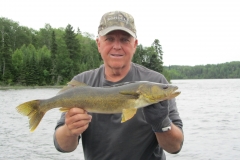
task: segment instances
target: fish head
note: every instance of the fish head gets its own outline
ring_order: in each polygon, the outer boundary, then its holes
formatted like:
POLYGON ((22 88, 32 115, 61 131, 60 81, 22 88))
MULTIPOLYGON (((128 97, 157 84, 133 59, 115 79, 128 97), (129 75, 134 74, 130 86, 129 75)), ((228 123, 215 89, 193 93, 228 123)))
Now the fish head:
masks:
POLYGON ((138 93, 146 100, 151 103, 154 103, 174 98, 180 94, 182 92, 178 91, 177 92, 178 87, 174 85, 170 84, 154 83, 143 83, 139 88, 138 93))

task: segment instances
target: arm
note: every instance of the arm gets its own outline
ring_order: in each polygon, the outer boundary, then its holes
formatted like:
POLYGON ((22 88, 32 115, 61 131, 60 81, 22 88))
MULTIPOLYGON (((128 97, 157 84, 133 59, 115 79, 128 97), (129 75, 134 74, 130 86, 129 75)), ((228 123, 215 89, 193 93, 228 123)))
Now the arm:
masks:
POLYGON ((88 127, 88 126, 91 121, 91 115, 88 115, 87 112, 82 109, 78 108, 71 108, 65 115, 65 124, 57 128, 54 135, 54 142, 55 146, 59 151, 64 152, 70 152, 76 149, 78 144, 79 135, 83 133, 88 127))
POLYGON ((181 149, 183 143, 184 135, 183 137, 182 126, 182 122, 179 116, 176 106, 175 100, 173 99, 171 100, 167 100, 147 107, 143 108, 143 112, 145 116, 146 121, 151 125, 152 129, 155 133, 158 142, 161 147, 165 150, 170 153, 178 153, 181 149), (169 126, 171 126, 171 130, 165 131, 162 129, 169 126))
POLYGON ((172 123, 171 126, 171 130, 164 132, 155 132, 155 134, 157 138, 159 145, 166 151, 173 154, 176 153, 177 153, 181 150, 183 142, 184 137, 183 134, 182 130, 178 127, 172 123))

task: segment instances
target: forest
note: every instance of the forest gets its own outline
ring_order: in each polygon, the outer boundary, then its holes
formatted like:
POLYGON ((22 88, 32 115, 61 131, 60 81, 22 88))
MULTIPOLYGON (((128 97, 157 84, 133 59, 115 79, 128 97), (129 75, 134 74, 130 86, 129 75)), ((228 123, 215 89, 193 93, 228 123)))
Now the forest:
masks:
MULTIPOLYGON (((50 24, 45 24, 44 28, 37 30, 23 26, 20 26, 18 22, 2 17, 0 21, 0 85, 13 85, 34 86, 57 85, 62 85, 71 80, 75 75, 87 70, 99 67, 103 62, 97 48, 94 35, 84 32, 83 34, 78 27, 76 32, 69 23, 65 28, 52 28, 50 24)), ((144 47, 140 44, 137 49, 133 58, 134 62, 141 64, 158 72, 163 73, 162 48, 158 39, 155 39, 150 47, 144 47)))
MULTIPOLYGON (((33 86, 62 85, 71 80, 75 75, 90 69, 98 68, 103 62, 97 48, 95 40, 95 36, 86 32, 82 32, 78 27, 76 32, 69 23, 65 28, 52 28, 50 24, 45 24, 44 28, 37 30, 24 26, 20 26, 19 23, 7 18, 0 17, 0 85, 3 86, 10 85, 33 86)), ((240 62, 232 62, 214 65, 184 66, 163 66, 163 54, 162 47, 159 40, 155 39, 150 47, 139 44, 133 58, 133 62, 137 63, 154 70, 165 75, 168 80, 175 79, 188 79, 211 78, 240 78, 240 62)))
POLYGON ((170 79, 225 79, 240 78, 240 61, 234 61, 232 62, 228 62, 220 64, 209 64, 205 65, 187 66, 179 66, 175 65, 166 67, 165 65, 164 69, 168 74, 170 79))

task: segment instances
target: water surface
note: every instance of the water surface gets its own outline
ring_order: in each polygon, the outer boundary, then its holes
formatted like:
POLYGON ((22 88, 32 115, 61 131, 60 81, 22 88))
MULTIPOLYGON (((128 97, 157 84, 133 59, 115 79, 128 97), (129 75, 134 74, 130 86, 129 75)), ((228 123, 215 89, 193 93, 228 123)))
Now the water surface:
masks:
MULTIPOLYGON (((237 160, 240 156, 240 79, 225 79, 221 80, 173 80, 172 83, 177 85, 182 93, 177 98, 177 103, 179 111, 184 123, 184 127, 185 141, 181 152, 176 155, 167 154, 167 159, 188 160, 214 160, 218 159, 231 160, 237 160)), ((28 119, 16 112, 15 107, 24 102, 35 99, 43 99, 56 95, 59 89, 46 89, 32 89, 10 90, 0 90, 0 159, 42 159, 46 160, 55 159, 84 160, 81 144, 78 147, 74 152, 68 153, 61 153, 56 150, 53 144, 53 134, 55 125, 61 114, 58 109, 54 109, 47 112, 36 130, 32 133, 29 132, 28 125, 28 119)))

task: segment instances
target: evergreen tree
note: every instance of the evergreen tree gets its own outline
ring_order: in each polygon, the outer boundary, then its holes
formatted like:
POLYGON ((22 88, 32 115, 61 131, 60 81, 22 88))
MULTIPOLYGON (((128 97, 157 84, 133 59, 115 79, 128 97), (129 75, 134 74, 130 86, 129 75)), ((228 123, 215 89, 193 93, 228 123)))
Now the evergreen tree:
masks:
MULTIPOLYGON (((158 65, 154 67, 157 68, 157 71, 162 73, 163 71, 163 55, 162 46, 160 45, 160 41, 157 39, 155 39, 152 45, 155 49, 156 52, 156 56, 155 54, 153 58, 152 56, 152 59, 156 58, 158 62, 155 64, 158 65)), ((154 62, 156 61, 154 60, 153 60, 154 62)))
POLYGON ((138 45, 132 60, 133 62, 138 64, 142 65, 142 64, 144 61, 143 56, 145 53, 144 54, 145 50, 141 44, 139 45, 138 45))
POLYGON ((69 24, 68 24, 65 30, 64 38, 67 48, 69 57, 72 62, 73 65, 70 72, 71 77, 75 76, 74 75, 79 73, 80 69, 81 57, 80 44, 77 38, 76 39, 77 34, 74 33, 73 27, 69 24))
POLYGON ((13 53, 12 57, 12 61, 13 71, 14 78, 13 81, 18 84, 20 83, 21 85, 22 79, 21 77, 22 75, 24 63, 23 65, 23 54, 21 50, 19 49, 18 49, 13 53))
POLYGON ((52 66, 51 53, 49 49, 48 51, 48 48, 44 45, 43 47, 37 50, 37 54, 39 58, 37 60, 38 62, 37 63, 39 64, 38 71, 40 75, 39 79, 39 83, 37 84, 42 85, 50 84, 52 79, 51 80, 51 76, 50 72, 51 73, 52 66))
POLYGON ((4 41, 3 32, 4 31, 0 30, 0 81, 2 81, 2 77, 3 73, 2 75, 3 71, 3 50, 4 44, 3 43, 4 41))
POLYGON ((58 48, 56 41, 56 37, 54 29, 52 32, 51 43, 51 53, 52 57, 50 58, 55 59, 56 59, 57 51, 57 46, 58 48))
POLYGON ((24 54, 28 55, 29 56, 25 58, 26 60, 26 76, 25 74, 26 85, 32 85, 30 86, 38 85, 39 80, 41 73, 40 75, 38 68, 41 66, 39 66, 37 52, 34 46, 30 44, 26 49, 24 54))
POLYGON ((56 37, 54 29, 52 33, 51 53, 51 60, 52 66, 51 64, 51 69, 50 73, 52 78, 51 79, 51 84, 54 84, 56 82, 57 74, 56 65, 57 61, 56 61, 58 46, 56 42, 56 37))
POLYGON ((3 39, 2 40, 2 48, 0 49, 2 49, 1 53, 2 51, 2 78, 4 83, 9 84, 13 81, 12 76, 11 70, 12 66, 11 61, 11 53, 10 42, 9 35, 2 30, 3 31, 2 34, 3 39))
POLYGON ((77 29, 77 34, 82 35, 82 33, 79 27, 77 29))

